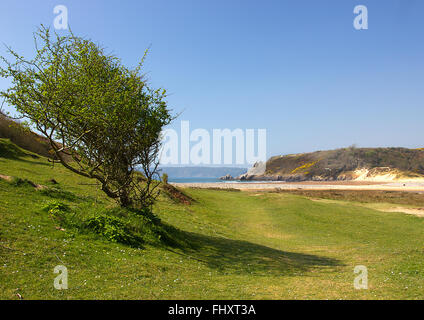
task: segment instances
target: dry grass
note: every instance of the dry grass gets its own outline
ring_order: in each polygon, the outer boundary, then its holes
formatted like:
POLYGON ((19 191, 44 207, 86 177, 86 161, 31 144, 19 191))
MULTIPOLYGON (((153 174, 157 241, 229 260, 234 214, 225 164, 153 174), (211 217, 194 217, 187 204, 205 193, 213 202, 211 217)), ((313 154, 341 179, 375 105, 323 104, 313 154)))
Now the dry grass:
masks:
POLYGON ((417 206, 424 206, 424 193, 412 192, 389 191, 377 190, 280 190, 271 192, 275 192, 292 194, 315 198, 336 200, 349 201, 364 203, 382 203, 380 202, 417 206))
POLYGON ((12 120, 8 118, 4 115, 0 113, 0 138, 6 138, 11 140, 12 142, 26 150, 33 152, 46 157, 52 157, 51 149, 49 143, 47 139, 36 134, 32 132, 20 123, 12 120))
POLYGON ((193 199, 182 191, 174 186, 170 184, 162 184, 161 187, 164 193, 171 199, 175 202, 184 204, 189 205, 195 200, 193 199))

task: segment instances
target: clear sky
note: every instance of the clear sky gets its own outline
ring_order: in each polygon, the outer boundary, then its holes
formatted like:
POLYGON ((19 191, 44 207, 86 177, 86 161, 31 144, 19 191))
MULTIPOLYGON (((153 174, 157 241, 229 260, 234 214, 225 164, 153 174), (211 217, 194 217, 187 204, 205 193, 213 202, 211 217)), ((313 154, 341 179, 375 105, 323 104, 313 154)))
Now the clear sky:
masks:
MULTIPOLYGON (((267 1, 233 0, 200 0, 102 1, 90 0, 30 1, 2 0, 0 4, 0 41, 29 57, 33 52, 32 33, 40 23, 53 26, 53 7, 63 3, 68 9, 69 23, 75 34, 90 38, 101 44, 120 57, 127 66, 135 66, 148 46, 152 46, 145 67, 153 85, 166 88, 170 94, 168 101, 175 112, 183 112, 173 127, 179 129, 179 120, 189 120, 191 128, 267 129, 268 155, 272 155, 328 149, 356 144, 361 147, 398 146, 415 148, 424 146, 424 0, 289 0, 267 1), (368 7, 369 29, 357 31, 353 28, 354 7, 361 4, 368 7)), ((5 89, 9 82, 0 78, 0 88, 5 89)), ((5 55, 5 49, 1 46, 0 54, 5 55)))

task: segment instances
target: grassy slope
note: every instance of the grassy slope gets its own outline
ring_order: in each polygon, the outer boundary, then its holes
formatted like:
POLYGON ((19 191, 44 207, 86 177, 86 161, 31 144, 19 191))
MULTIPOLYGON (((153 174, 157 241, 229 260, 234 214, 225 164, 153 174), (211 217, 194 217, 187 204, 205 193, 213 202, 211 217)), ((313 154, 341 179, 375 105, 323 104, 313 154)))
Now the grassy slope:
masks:
MULTIPOLYGON (((148 242, 141 248, 132 248, 126 245, 109 242, 99 236, 57 229, 58 223, 40 210, 50 197, 27 185, 15 186, 0 179, 0 299, 15 299, 18 292, 25 299, 75 298, 92 299, 166 299, 263 298, 272 299, 295 298, 407 298, 416 299, 424 297, 424 276, 423 219, 397 213, 384 213, 352 204, 316 202, 297 195, 206 190, 186 190, 197 201, 190 206, 178 204, 163 196, 155 208, 155 213, 167 223, 182 230, 174 235, 193 246, 170 247, 148 242), (67 266, 69 274, 69 289, 60 291, 53 289, 53 268, 60 263, 67 266), (354 265, 367 265, 369 272, 369 290, 353 290, 354 265)), ((44 158, 35 159, 21 151, 9 151, 6 158, 0 154, 0 174, 29 179, 37 183, 47 185, 50 178, 57 180, 61 189, 72 193, 77 197, 63 200, 80 214, 115 206, 95 186, 87 185, 90 181, 70 173, 58 165, 53 168, 44 158)), ((0 140, 0 144, 11 146, 4 140, 0 140)))

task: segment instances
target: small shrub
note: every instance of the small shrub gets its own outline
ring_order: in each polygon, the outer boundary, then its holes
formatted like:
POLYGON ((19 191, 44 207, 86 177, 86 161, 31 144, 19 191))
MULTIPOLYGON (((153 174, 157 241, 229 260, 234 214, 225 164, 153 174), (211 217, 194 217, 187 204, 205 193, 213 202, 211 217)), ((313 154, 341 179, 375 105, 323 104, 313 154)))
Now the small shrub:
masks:
POLYGON ((121 219, 117 217, 113 216, 108 216, 104 214, 98 214, 91 217, 84 221, 84 227, 102 236, 109 241, 113 242, 117 242, 134 246, 138 246, 142 242, 141 238, 131 233, 126 223, 121 219))
POLYGON ((192 205, 190 204, 195 200, 181 190, 174 186, 170 184, 164 184, 163 186, 162 184, 162 189, 167 196, 176 203, 180 203, 188 205, 192 205))
POLYGON ((61 216, 65 213, 70 211, 70 207, 68 205, 57 200, 53 200, 51 201, 50 201, 44 206, 42 210, 49 213, 51 215, 56 217, 61 216))
POLYGON ((42 208, 42 211, 47 212, 50 216, 53 219, 59 222, 61 226, 66 227, 73 225, 70 221, 70 217, 68 213, 72 212, 71 211, 70 207, 66 204, 57 200, 53 200, 48 202, 47 202, 45 206, 42 208))
POLYGON ((140 209, 131 209, 116 207, 102 212, 102 214, 108 217, 115 217, 125 222, 125 227, 130 234, 136 239, 138 243, 148 243, 157 246, 167 245, 172 246, 178 246, 174 233, 167 227, 167 225, 161 222, 160 218, 155 215, 148 208, 140 209))
POLYGON ((164 184, 168 184, 168 175, 169 174, 163 173, 162 177, 162 181, 164 184))

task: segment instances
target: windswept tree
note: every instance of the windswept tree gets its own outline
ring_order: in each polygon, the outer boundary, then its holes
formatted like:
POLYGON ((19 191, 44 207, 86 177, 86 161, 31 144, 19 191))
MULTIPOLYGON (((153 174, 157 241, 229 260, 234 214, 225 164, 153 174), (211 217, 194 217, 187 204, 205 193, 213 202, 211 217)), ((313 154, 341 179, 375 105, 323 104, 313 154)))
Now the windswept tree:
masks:
POLYGON ((34 35, 35 45, 35 56, 31 59, 26 59, 8 47, 13 62, 1 56, 3 63, 0 67, 0 76, 12 79, 12 87, 0 93, 8 104, 15 107, 22 117, 29 119, 30 123, 49 140, 56 159, 68 169, 80 175, 98 180, 103 191, 110 197, 115 199, 124 207, 132 206, 139 207, 151 206, 157 194, 155 177, 159 178, 158 171, 158 154, 160 150, 162 128, 173 120, 165 100, 166 92, 162 89, 155 90, 150 88, 141 72, 143 58, 138 66, 133 69, 126 68, 116 56, 105 53, 105 49, 90 41, 70 33, 64 36, 52 35, 48 27, 41 26, 34 35))

